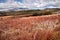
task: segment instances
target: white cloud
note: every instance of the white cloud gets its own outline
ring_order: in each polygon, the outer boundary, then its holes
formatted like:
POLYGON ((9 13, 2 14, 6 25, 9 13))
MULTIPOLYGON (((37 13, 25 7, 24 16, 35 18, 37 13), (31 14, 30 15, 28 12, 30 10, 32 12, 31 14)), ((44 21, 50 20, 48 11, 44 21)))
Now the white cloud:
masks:
POLYGON ((18 7, 20 4, 16 2, 12 3, 0 3, 0 7, 4 8, 13 7, 18 7))
POLYGON ((30 7, 34 7, 32 6, 37 7, 42 7, 50 5, 49 4, 53 5, 49 7, 55 6, 56 7, 60 7, 60 0, 23 0, 24 3, 27 4, 28 7, 30 4, 30 7))
POLYGON ((10 3, 6 2, 8 3, 0 3, 0 11, 3 10, 8 10, 16 8, 27 8, 25 5, 19 2, 14 2, 10 3))
POLYGON ((44 8, 48 7, 49 8, 56 7, 60 8, 60 0, 23 0, 23 2, 22 3, 18 2, 15 2, 11 0, 9 2, 9 0, 5 3, 0 3, 0 8, 8 9, 13 8, 20 8, 18 7, 23 8, 29 8, 30 9, 37 8, 35 9, 40 8, 44 8), (50 5, 50 6, 49 7, 49 5, 50 5))

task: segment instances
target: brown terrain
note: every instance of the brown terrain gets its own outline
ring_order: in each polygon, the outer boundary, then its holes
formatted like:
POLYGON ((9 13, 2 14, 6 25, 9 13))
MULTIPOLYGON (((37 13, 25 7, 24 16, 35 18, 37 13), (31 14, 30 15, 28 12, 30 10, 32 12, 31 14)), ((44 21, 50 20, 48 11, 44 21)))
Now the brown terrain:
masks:
POLYGON ((60 40, 60 14, 59 13, 57 14, 46 15, 40 16, 31 16, 31 15, 28 17, 21 17, 21 15, 19 16, 4 16, 0 17, 0 40, 60 40))
POLYGON ((60 14, 55 14, 51 15, 40 16, 28 17, 22 17, 24 18, 17 17, 19 18, 15 17, 0 17, 0 40, 60 40, 60 14))

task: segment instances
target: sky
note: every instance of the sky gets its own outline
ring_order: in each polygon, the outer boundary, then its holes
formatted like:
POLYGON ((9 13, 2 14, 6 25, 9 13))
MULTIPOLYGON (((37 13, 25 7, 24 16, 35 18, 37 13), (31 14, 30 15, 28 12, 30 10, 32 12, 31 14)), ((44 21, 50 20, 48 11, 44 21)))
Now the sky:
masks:
POLYGON ((7 9, 18 8, 22 8, 35 9, 39 9, 43 8, 41 9, 46 8, 60 8, 60 0, 13 0, 15 1, 11 0, 12 1, 8 0, 8 3, 7 0, 0 0, 0 10, 2 8, 7 9))
MULTIPOLYGON (((6 0, 0 0, 0 3, 6 2, 6 0)), ((22 0, 14 0, 18 2, 22 2, 22 0)))

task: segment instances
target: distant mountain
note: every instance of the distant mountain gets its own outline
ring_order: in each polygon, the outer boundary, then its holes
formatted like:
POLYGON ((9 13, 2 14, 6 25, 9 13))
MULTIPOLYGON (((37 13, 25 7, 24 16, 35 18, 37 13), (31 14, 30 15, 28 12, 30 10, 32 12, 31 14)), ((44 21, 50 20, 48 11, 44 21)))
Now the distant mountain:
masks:
POLYGON ((0 11, 19 11, 24 10, 28 10, 28 8, 0 8, 0 11))

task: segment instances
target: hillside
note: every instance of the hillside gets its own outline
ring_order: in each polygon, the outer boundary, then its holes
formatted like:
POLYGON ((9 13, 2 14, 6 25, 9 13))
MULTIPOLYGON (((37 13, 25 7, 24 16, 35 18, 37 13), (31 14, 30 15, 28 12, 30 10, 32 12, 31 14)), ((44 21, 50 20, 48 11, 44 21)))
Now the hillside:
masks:
POLYGON ((42 10, 29 10, 17 11, 6 11, 0 12, 0 16, 15 16, 19 15, 24 16, 39 16, 44 15, 55 14, 60 13, 60 9, 59 8, 47 9, 49 8, 42 10))

